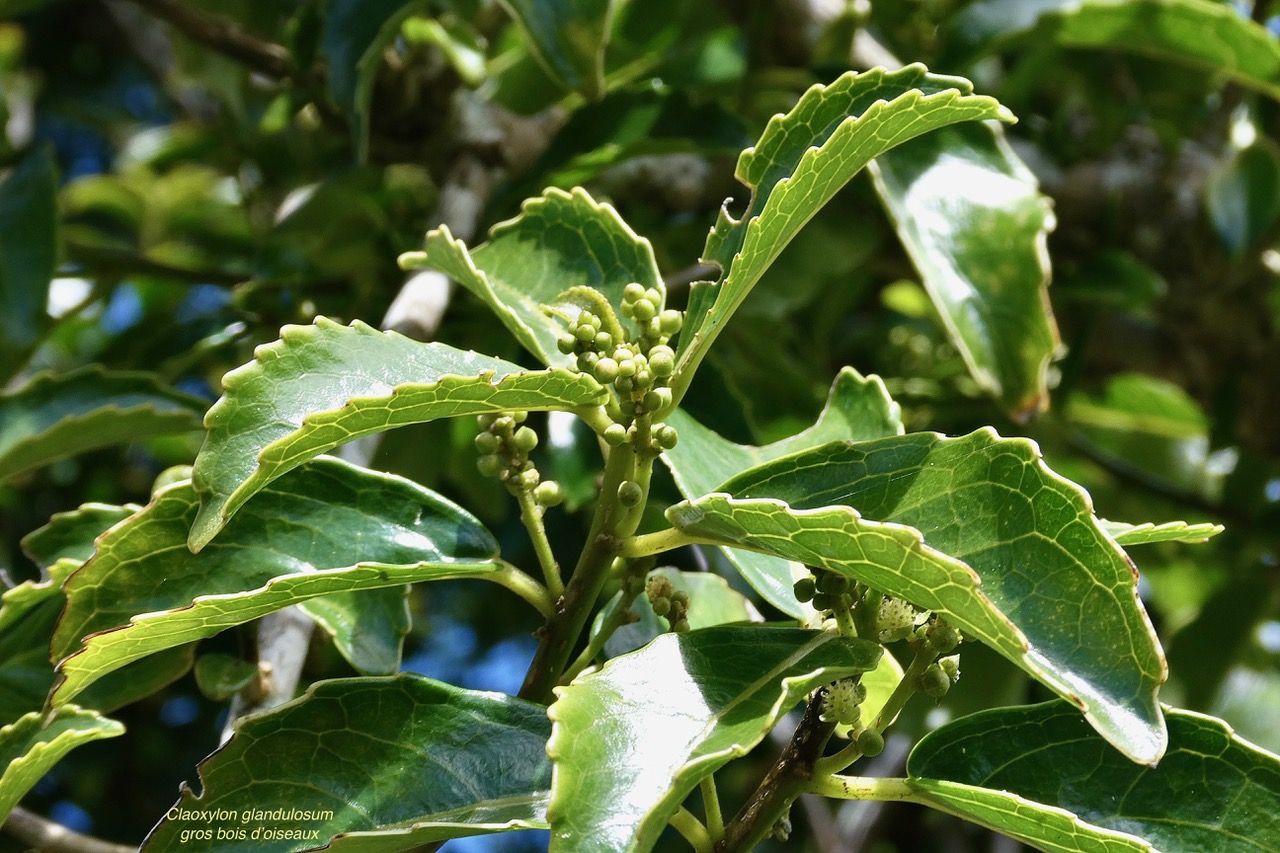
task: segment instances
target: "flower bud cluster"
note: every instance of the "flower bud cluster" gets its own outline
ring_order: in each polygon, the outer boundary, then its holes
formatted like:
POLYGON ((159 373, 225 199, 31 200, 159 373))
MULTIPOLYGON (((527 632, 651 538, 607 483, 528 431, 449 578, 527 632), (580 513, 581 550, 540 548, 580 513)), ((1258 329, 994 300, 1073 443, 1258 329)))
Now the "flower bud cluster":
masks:
POLYGON ((836 572, 815 569, 813 575, 796 581, 792 589, 800 602, 811 602, 813 607, 820 612, 833 612, 842 607, 847 609, 850 605, 849 594, 854 589, 854 584, 848 577, 836 572))
POLYGON ((480 430, 475 439, 475 446, 480 454, 477 465, 482 475, 497 478, 514 493, 530 491, 539 505, 546 507, 558 505, 564 500, 563 490, 556 481, 542 481, 539 472, 528 457, 539 443, 538 435, 531 427, 523 425, 527 418, 527 413, 522 411, 479 415, 477 419, 480 430))
POLYGON ((950 655, 939 659, 924 670, 917 678, 916 689, 930 697, 936 700, 941 700, 949 690, 952 685, 958 681, 959 675, 959 655, 950 655))
POLYGON ((861 706, 867 695, 866 687, 856 678, 845 678, 828 685, 823 696, 823 703, 820 717, 823 721, 856 727, 860 724, 861 714, 861 706))
POLYGON ((637 428, 636 421, 670 409, 673 399, 669 385, 676 366, 675 352, 668 342, 683 326, 683 313, 673 309, 662 309, 662 293, 633 282, 624 289, 621 313, 639 329, 637 337, 619 339, 617 319, 612 316, 605 318, 585 309, 572 319, 557 342, 558 350, 567 355, 574 355, 577 370, 614 389, 617 402, 609 404, 608 411, 614 422, 602 432, 605 442, 614 447, 627 443, 635 445, 644 433, 647 452, 657 453, 673 448, 679 440, 675 429, 665 423, 654 424, 646 430, 637 428))
POLYGON ((690 599, 686 592, 675 590, 667 578, 658 574, 650 575, 646 588, 646 594, 656 615, 667 619, 673 632, 682 632, 690 630, 688 615, 690 599))

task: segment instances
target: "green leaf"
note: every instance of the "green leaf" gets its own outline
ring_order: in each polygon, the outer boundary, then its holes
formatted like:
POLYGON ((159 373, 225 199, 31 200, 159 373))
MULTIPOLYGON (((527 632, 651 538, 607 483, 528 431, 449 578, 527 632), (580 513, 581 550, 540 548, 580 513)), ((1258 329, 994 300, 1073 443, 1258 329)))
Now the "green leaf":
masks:
POLYGON ((1054 221, 1048 200, 1039 193, 1036 179, 1008 146, 998 126, 971 123, 944 128, 904 144, 878 158, 870 169, 878 191, 952 340, 981 388, 998 398, 1015 419, 1024 420, 1048 406, 1047 368, 1060 343, 1048 304, 1049 263, 1045 241, 1054 221))
POLYGON ((551 851, 648 851, 680 804, 699 781, 733 759, 749 752, 795 704, 823 683, 874 668, 883 649, 875 643, 802 629, 753 626, 712 628, 660 637, 639 652, 619 657, 557 691, 558 700, 549 708, 554 729, 547 750, 556 766, 548 815, 552 830, 551 851))
POLYGON ((916 746, 907 764, 912 786, 946 810, 969 817, 1046 850, 1157 850, 1163 853, 1254 853, 1280 850, 1280 758, 1239 738, 1221 720, 1185 711, 1168 709, 1169 748, 1156 769, 1130 763, 1087 728, 1073 707, 1059 701, 1027 707, 997 709, 964 717, 929 734, 916 746), (1045 807, 1064 810, 1080 820, 1074 845, 1068 837, 1055 836, 1053 823, 1035 820, 1045 807), (1017 814, 1004 814, 1011 795, 1021 798, 1017 814), (958 790, 933 780, 967 786, 958 790))
MULTIPOLYGON (((763 618, 749 600, 731 588, 723 577, 707 572, 686 572, 671 568, 659 568, 650 573, 649 577, 656 575, 667 579, 675 592, 685 592, 690 598, 688 621, 692 630, 742 622, 764 622, 763 618)), ((604 645, 605 656, 612 658, 635 651, 669 630, 669 622, 655 613, 647 596, 641 593, 632 603, 630 610, 638 618, 637 622, 621 625, 604 645)), ((597 634, 604 622, 621 604, 621 594, 612 599, 597 615, 592 628, 592 635, 597 634)))
MULTIPOLYGON (((742 471, 789 454, 839 440, 864 440, 902 434, 903 428, 898 405, 891 400, 879 377, 864 378, 851 368, 845 368, 836 376, 825 405, 813 426, 798 434, 763 447, 745 446, 730 442, 700 424, 682 410, 673 413, 667 422, 677 429, 680 441, 675 448, 664 453, 662 458, 670 470, 681 493, 688 498, 696 498, 714 491, 724 482, 742 471)), ((803 620, 813 615, 813 609, 796 600, 792 588, 803 569, 777 557, 727 548, 723 551, 751 586, 768 602, 789 615, 803 620)))
POLYGON ((396 37, 404 20, 416 11, 426 6, 425 0, 325 0, 321 40, 326 62, 326 79, 335 102, 350 118, 358 163, 367 160, 370 116, 374 86, 382 61, 384 50, 396 37))
POLYGON ((542 196, 524 202, 519 216, 492 227, 488 242, 470 251, 443 226, 428 233, 424 251, 401 255, 400 264, 407 269, 435 269, 450 276, 485 302, 524 347, 546 365, 568 365, 572 358, 557 351, 556 342, 564 327, 543 308, 557 305, 561 294, 574 286, 590 286, 600 291, 615 307, 621 304, 625 285, 636 282, 666 294, 650 243, 633 232, 610 205, 595 202, 585 190, 576 187, 570 193, 550 188, 542 196))
POLYGON ((724 544, 733 543, 840 571, 879 590, 944 613, 969 636, 984 642, 1080 708, 1102 735, 1136 761, 1156 762, 1164 749, 1165 733, 1154 694, 1166 675, 1165 659, 1136 591, 1137 572, 1120 547, 1097 525, 1087 493, 1046 468, 1033 441, 1005 439, 986 429, 954 439, 927 432, 860 443, 833 443, 747 471, 720 487, 724 493, 672 506, 667 517, 688 533, 724 544))
POLYGON ((1024 36, 1041 36, 1066 47, 1109 49, 1130 52, 1195 68, 1273 97, 1280 97, 1280 44, 1264 27, 1237 13, 1231 4, 1197 0, 981 0, 956 17, 953 32, 969 42, 972 50, 984 53, 1002 49, 1022 40, 1024 36))
POLYGON ((23 551, 34 563, 47 570, 60 560, 65 559, 81 564, 93 555, 97 537, 116 524, 138 511, 142 507, 132 504, 121 506, 98 503, 86 503, 75 510, 54 514, 48 523, 25 536, 20 543, 23 551))
POLYGON ((192 553, 183 544, 199 503, 190 483, 179 483, 160 491, 146 508, 102 536, 95 556, 66 582, 67 605, 50 647, 62 678, 53 696, 54 703, 65 703, 100 676, 154 652, 215 634, 224 629, 317 596, 400 585, 419 580, 480 576, 496 569, 497 543, 471 515, 435 494, 402 478, 375 473, 328 458, 314 461, 270 485, 233 520, 224 539, 204 552, 192 553))
POLYGON ((211 699, 218 701, 228 699, 259 676, 258 666, 251 662, 227 655, 214 653, 203 655, 197 659, 194 669, 194 676, 201 693, 211 699))
POLYGON ((604 54, 610 35, 612 18, 619 0, 501 0, 502 4, 517 22, 526 37, 531 51, 548 73, 566 88, 577 91, 590 100, 599 99, 605 93, 604 54))
POLYGON ((1232 258, 1238 259, 1261 239, 1280 216, 1280 149, 1273 143, 1264 139, 1233 153, 1210 177, 1205 188, 1205 202, 1210 218, 1221 241, 1232 258))
POLYGON ((24 157, 0 184, 0 382, 7 381, 19 368, 37 344, 48 320, 46 309, 49 286, 55 270, 57 230, 57 180, 50 148, 42 147, 24 157))
POLYGON ((202 791, 198 796, 184 786, 175 817, 163 819, 144 840, 145 851, 175 850, 278 853, 323 849, 348 853, 407 851, 436 840, 516 829, 543 828, 551 773, 544 748, 551 729, 543 706, 494 693, 468 691, 412 674, 387 678, 353 678, 315 683, 302 698, 271 712, 241 722, 233 739, 199 766, 202 791), (217 827, 232 830, 231 837, 183 840, 182 831, 217 827), (264 829, 296 833, 293 839, 266 839, 264 829), (275 810, 307 816, 279 819, 269 816, 275 810), (225 819, 210 823, 206 815, 226 814, 225 819))
POLYGON ((789 113, 772 118, 756 146, 741 153, 735 175, 752 193, 746 211, 736 220, 724 209, 708 238, 703 257, 724 270, 718 285, 696 287, 691 295, 689 314, 681 340, 681 365, 697 362, 763 273, 807 221, 868 162, 897 145, 939 127, 979 119, 1013 119, 993 98, 972 95, 973 85, 963 78, 932 75, 918 63, 893 72, 876 69, 860 74, 849 72, 827 86, 812 86, 789 113))
POLYGON ((360 673, 366 675, 390 675, 400 670, 403 641, 411 626, 406 585, 381 589, 334 594, 310 599, 300 605, 332 639, 341 655, 360 673))
POLYGON ((94 740, 118 736, 124 732, 124 726, 118 722, 104 718, 95 712, 67 706, 50 713, 34 712, 27 714, 14 723, 0 728, 0 769, 0 810, 0 823, 4 820, 27 792, 68 752, 78 746, 94 740))
POLYGON ((95 449, 152 436, 198 429, 205 402, 159 384, 152 375, 139 372, 112 372, 90 366, 61 376, 39 375, 14 391, 0 396, 0 481, 41 467, 59 459, 95 449))
POLYGON ((1105 532, 1122 546, 1167 542, 1202 543, 1222 532, 1225 528, 1221 524, 1211 523, 1200 523, 1194 524, 1181 521, 1166 522, 1158 525, 1151 523, 1134 525, 1100 519, 1099 522, 1105 532))
POLYGON ((205 546, 249 498, 275 478, 311 458, 358 437, 397 427, 436 419, 515 409, 533 410, 567 408, 602 403, 606 392, 593 378, 563 370, 529 371, 509 362, 436 343, 420 343, 393 332, 382 333, 358 321, 347 327, 321 317, 313 326, 284 326, 280 341, 258 348, 254 361, 225 375, 225 394, 206 414, 207 439, 194 465, 193 482, 202 502, 188 541, 195 551, 205 546))

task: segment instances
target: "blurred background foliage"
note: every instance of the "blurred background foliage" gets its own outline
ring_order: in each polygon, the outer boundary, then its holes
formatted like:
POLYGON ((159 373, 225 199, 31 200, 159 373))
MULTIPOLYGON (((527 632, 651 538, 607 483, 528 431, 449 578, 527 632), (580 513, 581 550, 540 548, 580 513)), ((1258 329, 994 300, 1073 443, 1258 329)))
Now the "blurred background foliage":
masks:
MULTIPOLYGON (((210 403, 222 377, 288 323, 309 323, 317 314, 378 322, 406 281, 395 257, 418 247, 460 162, 480 165, 478 235, 546 187, 584 185, 651 241, 677 302, 705 271, 695 263, 721 202, 742 192, 732 177, 736 154, 810 85, 896 57, 969 78, 1020 117, 1005 135, 1053 203, 1051 304, 1065 345, 1050 371, 1051 407, 1025 423, 981 388, 945 330, 868 179, 858 179, 801 232, 734 320, 689 398, 696 416, 734 440, 761 444, 809 425, 842 365, 883 376, 911 428, 963 433, 986 424, 1038 440, 1052 468, 1089 488, 1100 516, 1121 521, 1183 519, 1225 523, 1228 532, 1203 546, 1136 546, 1141 593, 1170 655, 1165 702, 1221 716, 1256 743, 1280 751, 1280 434, 1274 422, 1280 407, 1280 110, 1270 96, 1237 84, 1221 65, 1162 52, 1113 32, 1072 40, 1063 21, 1079 3, 935 0, 663 0, 614 4, 601 87, 591 88, 591 68, 555 68, 522 37, 506 6, 487 0, 0 0, 0 171, 0 291, 10 301, 0 361, 10 391, 43 370, 63 374, 86 365, 141 372, 210 403), (44 245, 54 279, 44 303, 23 314, 20 263, 39 269, 44 245)), ((117 712, 129 733, 76 750, 24 803, 78 830, 126 842, 141 838, 216 744, 226 705, 202 693, 186 659, 168 686, 117 712)), ((470 687, 515 692, 533 648, 533 624, 503 591, 455 581, 415 590, 402 667, 470 687)), ((21 474, 0 487, 0 562, 10 583, 38 575, 17 542, 54 514, 91 501, 144 503, 159 472, 194 459, 199 431, 98 449, 21 474)), ((377 446, 373 466, 406 475, 459 500, 499 534, 510 560, 531 561, 510 497, 475 471, 470 422, 401 429, 377 446)), ((884 804, 807 805, 787 850, 1006 850, 1005 842, 941 816, 884 804)), ((940 708, 915 707, 901 729, 915 736, 957 714, 1043 695, 997 656, 966 645, 964 678, 940 708)), ((569 421, 550 424, 539 465, 566 486, 570 514, 552 528, 563 556, 579 545, 598 460, 594 444, 569 421)), ((514 344, 475 300, 459 292, 435 334, 448 343, 520 360, 514 344)), ((253 660, 253 632, 244 628, 202 643, 198 655, 253 660)), ((315 639, 308 679, 354 674, 325 638, 315 639)), ((744 761, 724 775, 726 799, 744 798, 766 765, 744 761)), ((1277 32, 1265 2, 1203 3, 1277 32)), ((537 849, 539 837, 451 842, 448 850, 537 849)), ((899 771, 909 739, 898 735, 868 774, 899 771)), ((1147 3, 1176 31, 1193 2, 1147 3)), ((733 574, 709 551, 701 567, 733 574)), ((658 497, 678 499, 668 479, 658 497)))

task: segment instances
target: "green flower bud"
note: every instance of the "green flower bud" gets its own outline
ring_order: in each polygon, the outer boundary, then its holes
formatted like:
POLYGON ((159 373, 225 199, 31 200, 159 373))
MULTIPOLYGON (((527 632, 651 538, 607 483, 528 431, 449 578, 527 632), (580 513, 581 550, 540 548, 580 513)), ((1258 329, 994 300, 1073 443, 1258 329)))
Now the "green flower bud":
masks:
POLYGON ((675 428, 665 424, 660 424, 654 430, 654 438, 658 446, 662 449, 669 450, 675 447, 678 442, 678 434, 675 428))
POLYGON ((504 463, 500 456, 496 454, 486 454, 478 458, 477 462, 477 466, 480 472, 483 476, 490 477, 498 476, 504 470, 504 463))
POLYGON ((634 381, 631 377, 621 373, 614 382, 614 386, 619 393, 623 395, 629 395, 634 389, 635 385, 634 381))
POLYGON ((626 480, 620 484, 617 495, 620 503, 625 507, 635 507, 640 503, 644 496, 642 487, 634 481, 626 480))
POLYGON ((564 334, 557 337, 557 349, 563 354, 567 355, 573 353, 576 348, 578 340, 574 334, 564 334))
POLYGON ((686 618, 681 618, 672 625, 672 631, 677 632, 686 632, 691 630, 690 624, 686 618))
POLYGON ((629 283, 624 289, 623 294, 623 302, 633 303, 642 299, 645 297, 645 288, 638 283, 629 283))
POLYGON ((813 601, 816 593, 816 585, 812 577, 807 577, 797 580, 793 586, 793 591, 798 601, 803 602, 808 602, 813 601))
POLYGON ((607 444, 614 447, 619 446, 626 440, 627 432, 626 427, 618 423, 613 423, 604 430, 603 437, 607 444))
POLYGON ((814 597, 812 601, 813 607, 820 611, 829 611, 834 610, 838 602, 837 598, 826 592, 818 592, 814 597))
POLYGON ((661 598, 651 599, 651 605, 656 615, 665 617, 671 611, 671 603, 668 598, 661 598))
MULTIPOLYGON (((632 357, 626 357, 621 360, 617 361, 618 374, 623 377, 632 377, 636 374, 637 366, 632 357)), ((615 356, 618 354, 615 351, 615 356)))
POLYGON ((828 571, 823 571, 817 574, 817 586, 819 590, 835 595, 839 595, 848 591, 852 582, 845 576, 836 572, 828 571))
POLYGON ((573 334, 577 341, 586 344, 593 343, 598 329, 586 324, 575 327, 573 334))
POLYGON ((880 754, 883 750, 885 745, 883 735, 874 729, 866 729, 859 734, 856 741, 859 750, 865 757, 874 757, 880 754))
POLYGON ((607 384, 612 382, 618 377, 618 363, 612 358, 605 357, 599 359, 594 366, 594 372, 595 378, 603 384, 607 384))
POLYGON ((648 288, 645 292, 645 299, 653 304, 655 307, 661 304, 663 300, 662 294, 655 288, 648 288))
POLYGON ((535 468, 527 468, 519 474, 519 484, 523 489, 531 491, 540 485, 540 472, 535 468))
POLYGON ((606 332, 598 332, 593 341, 595 348, 603 352, 607 350, 613 346, 613 339, 612 335, 606 332))
POLYGON ((480 429, 490 429, 494 424, 498 416, 496 413, 486 413, 477 416, 477 423, 480 429))
POLYGON ((631 304, 631 314, 637 322, 646 323, 657 314, 656 303, 646 299, 642 299, 631 304))
POLYGON ((682 312, 672 309, 665 309, 659 316, 659 323, 661 331, 667 335, 673 335, 681 330, 683 323, 683 316, 682 312))
POLYGON ((501 440, 491 432, 486 431, 478 434, 474 440, 475 446, 478 451, 483 454, 495 454, 499 449, 501 444, 501 440))
POLYGON ((510 436, 515 428, 516 422, 510 414, 500 416, 493 422, 490 428, 495 434, 506 436, 510 436))
POLYGON ((937 659, 937 664, 948 677, 952 684, 956 683, 960 675, 959 664, 959 655, 951 655, 937 659))
POLYGON ((527 426, 523 426, 515 431, 513 438, 513 443, 518 450, 526 454, 535 449, 538 444, 538 437, 536 432, 527 426))
POLYGON ((549 480, 538 484, 534 491, 534 498, 539 505, 546 507, 554 507, 563 503, 565 496, 561 486, 557 481, 549 480))
POLYGON ((690 598, 688 593, 682 590, 677 590, 672 593, 670 597, 673 602, 685 607, 689 606, 690 598))
POLYGON ((947 692, 951 685, 951 680, 939 664, 935 663, 929 666, 919 677, 917 684, 917 689, 934 699, 941 699, 947 692))
POLYGON ((528 412, 523 410, 516 410, 509 413, 515 423, 519 424, 525 422, 528 416, 528 412))
POLYGON ((666 345, 659 345, 650 351, 648 358, 650 368, 654 375, 660 378, 665 378, 672 375, 676 365, 674 351, 666 345))
POLYGON ((653 377, 652 373, 647 366, 637 367, 637 372, 633 378, 636 388, 647 389, 653 386, 653 377))
POLYGON ((953 651, 961 641, 960 633, 950 624, 939 619, 929 629, 927 635, 930 647, 939 654, 946 654, 953 651))

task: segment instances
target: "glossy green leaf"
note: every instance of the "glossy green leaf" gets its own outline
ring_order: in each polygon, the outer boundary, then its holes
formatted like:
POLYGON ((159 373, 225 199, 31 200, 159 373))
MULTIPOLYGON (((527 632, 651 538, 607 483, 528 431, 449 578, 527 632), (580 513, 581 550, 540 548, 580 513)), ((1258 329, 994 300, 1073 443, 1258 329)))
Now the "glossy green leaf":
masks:
POLYGON ((52 461, 95 449, 152 436, 198 429, 205 402, 161 385, 149 374, 137 372, 110 372, 94 366, 61 376, 39 375, 15 390, 0 397, 0 481, 45 466, 52 461))
POLYGON ((1264 27, 1237 13, 1231 4, 1200 0, 980 0, 958 15, 951 30, 981 53, 1001 49, 1028 35, 1045 37, 1063 46, 1126 51, 1180 64, 1206 72, 1273 97, 1280 97, 1280 44, 1264 27))
POLYGON ((51 645, 62 679, 53 697, 56 704, 68 701, 91 682, 129 662, 169 647, 214 635, 224 629, 317 596, 402 585, 417 580, 480 576, 496 569, 497 544, 472 516, 434 493, 401 478, 379 474, 328 458, 314 461, 267 487, 231 522, 226 539, 197 554, 185 548, 186 534, 199 505, 188 482, 162 489, 146 508, 108 532, 99 542, 97 553, 66 584, 67 605, 51 645))
MULTIPOLYGON (((825 405, 813 426, 796 435, 762 447, 746 446, 727 441, 679 409, 667 421, 678 430, 679 444, 662 456, 682 494, 689 499, 715 492, 721 484, 744 470, 786 455, 837 440, 864 440, 902 434, 903 428, 898 405, 891 400, 879 377, 864 378, 851 368, 845 368, 836 376, 825 405)), ((748 582, 765 600, 785 613, 802 620, 814 615, 812 609, 796 600, 792 588, 803 569, 790 561, 769 555, 725 548, 726 556, 748 582)))
POLYGON ((1087 493, 1046 468, 1033 441, 1001 438, 986 428, 957 439, 924 432, 860 443, 835 443, 793 455, 746 472, 720 487, 728 495, 712 495, 672 507, 667 516, 689 534, 758 549, 836 570, 920 606, 946 613, 968 636, 983 641, 1081 709, 1101 734, 1136 761, 1155 762, 1163 751, 1166 737, 1154 694, 1166 675, 1165 659, 1136 591, 1137 574, 1130 560, 1096 522, 1087 493))
POLYGON ((1117 543, 1123 546, 1164 542, 1202 543, 1222 532, 1225 528, 1221 524, 1211 523, 1200 523, 1194 524, 1181 521, 1175 521, 1158 524, 1149 523, 1134 525, 1118 522, 1099 520, 1102 527, 1117 543))
POLYGON ((367 159, 370 115, 374 85, 382 62, 384 50, 396 37, 403 22, 409 15, 426 6, 425 0, 324 0, 321 44, 326 60, 326 80, 335 102, 350 117, 358 161, 363 162, 367 159))
POLYGON ((207 438, 194 466, 193 481, 202 503, 189 539, 192 549, 202 549, 244 503, 267 483, 303 462, 355 438, 397 427, 442 418, 516 409, 534 410, 568 408, 603 402, 605 390, 591 378, 563 370, 529 371, 509 362, 436 343, 420 343, 393 332, 382 333, 358 321, 347 327, 321 317, 313 326, 284 326, 280 341, 258 348, 253 361, 224 376, 224 395, 206 414, 207 438))
MULTIPOLYGON (((690 598, 687 620, 692 630, 728 624, 764 621, 762 616, 746 597, 729 586, 723 577, 707 572, 688 572, 670 568, 659 568, 650 573, 649 577, 658 576, 665 577, 671 584, 673 590, 686 593, 690 598)), ((615 631, 603 647, 605 655, 611 658, 632 652, 646 645, 658 636, 670 630, 669 622, 655 613, 647 596, 641 593, 629 608, 639 621, 621 626, 615 631)), ((604 621, 612 615, 620 604, 620 594, 597 614, 592 630, 593 637, 599 631, 604 621)))
POLYGON ((620 0, 501 0, 502 4, 517 22, 525 35, 531 52, 550 75, 568 89, 575 90, 592 100, 599 99, 605 92, 604 67, 604 53, 610 36, 613 13, 620 0))
POLYGON ((331 638, 340 654, 362 675, 390 675, 400 670, 403 642, 411 627, 406 585, 373 590, 339 593, 309 599, 300 606, 331 638))
POLYGON ((322 849, 350 853, 409 851, 436 840, 523 828, 543 828, 551 772, 544 748, 551 729, 544 707, 500 694, 469 691, 414 675, 386 678, 352 678, 317 683, 301 698, 276 710, 241 722, 233 739, 200 765, 201 794, 185 788, 173 811, 152 830, 142 846, 145 851, 173 850, 278 853, 322 849), (245 832, 231 837, 183 840, 182 831, 217 827, 245 832), (295 833, 293 838, 268 839, 261 834, 268 829, 295 833), (275 809, 303 816, 272 818, 275 809))
POLYGON ((691 295, 689 316, 681 340, 681 364, 696 363, 764 272, 806 222, 873 158, 912 138, 947 125, 979 119, 1013 119, 993 98, 972 95, 972 84, 962 78, 933 75, 917 63, 891 73, 877 68, 861 74, 847 73, 828 85, 811 87, 788 114, 773 117, 756 145, 740 154, 735 175, 751 191, 746 211, 736 219, 723 209, 708 238, 703 257, 724 270, 718 284, 697 287, 691 295))
POLYGON ((1157 768, 1132 764, 1089 729, 1073 707, 1059 701, 1027 707, 997 709, 964 717, 930 734, 916 746, 907 764, 913 786, 948 810, 970 817, 1046 850, 1076 851, 1157 850, 1163 853, 1256 853, 1280 850, 1280 758, 1239 738, 1221 720, 1185 711, 1168 710, 1169 748, 1157 768), (1079 819, 1078 840, 1056 836, 1046 814, 1038 831, 1034 813, 1046 807, 1063 810, 1079 819), (1021 798, 1018 815, 1001 815, 1010 794, 1021 798), (958 791, 932 780, 969 786, 958 791))
POLYGON ((1043 410, 1048 405, 1047 368, 1060 343, 1048 302, 1047 286, 1050 274, 1046 240, 1054 221, 1048 200, 1039 193, 1036 178, 1008 147, 999 128, 979 123, 968 123, 942 129, 906 143, 876 159, 871 170, 879 194, 891 216, 952 341, 980 386, 998 400, 1019 421, 1043 410))
POLYGON ((49 713, 31 712, 12 724, 0 727, 0 790, 0 823, 22 798, 63 756, 76 747, 94 740, 118 736, 124 733, 124 725, 103 717, 95 712, 68 706, 49 713))
MULTIPOLYGON (((66 600, 61 587, 68 575, 80 566, 76 561, 64 559, 53 564, 45 580, 24 582, 7 591, 0 599, 0 724, 12 723, 24 715, 42 708, 55 680, 55 670, 50 658, 50 641, 66 600)), ((179 678, 190 669, 194 655, 194 647, 187 645, 170 649, 127 665, 97 682, 77 698, 81 707, 106 713, 156 692, 179 678)))
POLYGON ((0 184, 0 381, 7 381, 19 368, 38 342, 47 321, 46 308, 49 286, 55 270, 57 229, 56 175, 51 150, 42 147, 24 157, 0 184))
POLYGON ((142 507, 132 504, 121 506, 88 502, 75 510, 54 514, 48 523, 25 536, 21 541, 22 550, 33 562, 47 570, 62 558, 81 564, 92 556, 96 538, 111 527, 138 511, 142 507))
POLYGON ((552 831, 551 851, 649 851, 677 807, 700 780, 733 759, 748 753, 799 700, 825 682, 875 668, 882 650, 876 643, 801 629, 751 626, 712 628, 660 637, 640 651, 614 659, 556 692, 558 698, 549 711, 554 727, 547 749, 555 765, 548 817, 552 831))
POLYGON ((543 308, 558 304, 560 295, 573 286, 590 286, 600 291, 615 306, 621 305, 623 288, 632 281, 665 293, 650 243, 629 228, 610 205, 595 202, 582 188, 576 188, 568 193, 554 188, 524 203, 519 216, 491 228, 488 242, 470 251, 443 226, 428 233, 424 251, 401 255, 401 266, 412 269, 433 268, 450 276, 485 302, 524 347, 546 365, 567 365, 572 359, 556 350, 556 341, 565 327, 543 308))
POLYGON ((1280 216, 1280 148, 1268 140, 1263 139, 1248 147, 1234 152, 1210 177, 1205 188, 1205 202, 1210 218, 1221 241, 1232 257, 1238 259, 1263 237, 1280 216))

